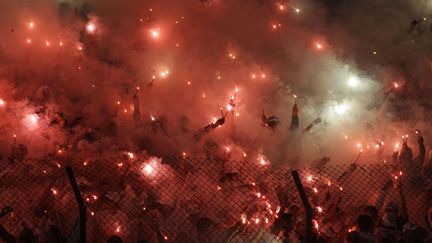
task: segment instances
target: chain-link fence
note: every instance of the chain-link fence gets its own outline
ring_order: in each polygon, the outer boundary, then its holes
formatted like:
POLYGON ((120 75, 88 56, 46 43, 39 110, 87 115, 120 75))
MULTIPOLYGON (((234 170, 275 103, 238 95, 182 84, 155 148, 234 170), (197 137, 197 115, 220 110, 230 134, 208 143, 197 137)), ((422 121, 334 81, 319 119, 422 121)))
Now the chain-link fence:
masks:
MULTIPOLYGON (((69 162, 87 210, 86 231, 88 242, 104 242, 112 235, 121 236, 125 242, 160 242, 273 242, 278 240, 278 233, 281 228, 281 216, 284 211, 298 211, 296 231, 299 238, 304 238, 305 212, 290 170, 255 161, 230 161, 183 157, 159 159, 155 157, 140 158, 126 157, 69 162)), ((403 212, 402 194, 406 200, 410 222, 426 227, 425 215, 431 204, 430 191, 424 188, 427 177, 425 169, 412 167, 406 168, 389 164, 373 164, 369 165, 343 165, 297 170, 313 211, 314 232, 325 237, 330 242, 340 242, 344 237, 366 205, 374 205, 382 213, 388 202, 395 201, 403 212)), ((65 161, 27 159, 22 161, 2 164, 0 172, 0 207, 6 207, 0 220, 2 237, 21 237, 24 231, 37 237, 39 242, 65 242, 67 238, 79 237, 79 209, 65 169, 65 161)))

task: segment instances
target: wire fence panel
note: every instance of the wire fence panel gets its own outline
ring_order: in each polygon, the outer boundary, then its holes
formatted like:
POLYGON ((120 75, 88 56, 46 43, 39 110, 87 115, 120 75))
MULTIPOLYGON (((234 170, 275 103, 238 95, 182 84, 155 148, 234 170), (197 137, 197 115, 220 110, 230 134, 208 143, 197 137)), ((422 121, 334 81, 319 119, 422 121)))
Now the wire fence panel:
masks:
MULTIPOLYGON (((283 235, 285 212, 296 216, 295 225, 296 238, 305 239, 305 212, 289 168, 272 166, 264 161, 230 161, 219 159, 177 157, 160 159, 155 157, 138 158, 126 155, 117 158, 95 159, 71 162, 77 183, 87 208, 87 242, 104 242, 113 235, 118 235, 126 242, 236 242, 279 242, 283 235)), ((426 190, 424 186, 428 178, 423 168, 398 166, 393 164, 356 165, 352 164, 299 169, 299 175, 313 210, 313 223, 316 236, 320 236, 328 242, 341 242, 354 225, 358 215, 367 213, 367 204, 377 209, 380 217, 390 202, 395 202, 403 211, 402 195, 406 198, 409 222, 426 228, 425 214, 431 205, 430 190, 426 190)), ((22 161, 2 164, 0 172, 0 206, 5 209, 0 220, 2 237, 24 237, 25 232, 41 242, 63 242, 77 238, 79 210, 62 162, 54 160, 43 160, 27 159, 22 161)))

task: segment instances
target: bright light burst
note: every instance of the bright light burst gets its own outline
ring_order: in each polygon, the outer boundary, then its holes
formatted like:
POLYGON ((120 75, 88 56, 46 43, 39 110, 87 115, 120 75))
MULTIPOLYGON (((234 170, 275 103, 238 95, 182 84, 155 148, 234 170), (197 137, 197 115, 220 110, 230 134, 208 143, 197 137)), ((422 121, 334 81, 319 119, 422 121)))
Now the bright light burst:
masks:
POLYGON ((351 76, 350 78, 349 76, 348 82, 347 80, 349 86, 355 88, 353 87, 358 87, 360 83, 360 79, 356 76, 351 76))
POLYGON ((333 107, 335 108, 333 108, 336 114, 341 115, 345 114, 350 108, 350 106, 348 104, 344 103, 340 104, 338 104, 333 107))

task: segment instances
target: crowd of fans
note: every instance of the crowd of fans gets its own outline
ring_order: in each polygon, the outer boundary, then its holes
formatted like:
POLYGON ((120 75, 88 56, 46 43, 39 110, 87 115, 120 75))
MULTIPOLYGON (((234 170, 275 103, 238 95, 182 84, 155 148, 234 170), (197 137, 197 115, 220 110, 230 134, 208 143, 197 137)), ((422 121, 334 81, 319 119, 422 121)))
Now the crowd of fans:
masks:
MULTIPOLYGON (((426 154, 423 138, 418 136, 419 155, 415 157, 406 140, 400 151, 393 153, 393 164, 404 168, 404 176, 398 179, 390 178, 381 186, 373 203, 366 205, 358 205, 342 206, 344 198, 340 194, 327 192, 318 193, 306 181, 302 182, 312 210, 312 238, 314 242, 432 242, 432 157, 426 154), (413 189, 417 207, 410 211, 419 211, 424 214, 423 223, 414 222, 410 216, 404 188, 413 189), (397 192, 397 199, 389 199, 388 195, 391 190, 397 192)), ((180 230, 174 232, 161 225, 161 218, 170 216, 176 210, 175 206, 161 202, 152 190, 146 192, 144 213, 120 213, 121 203, 112 195, 104 195, 105 203, 100 209, 99 215, 105 210, 110 217, 124 218, 128 225, 138 225, 127 231, 138 231, 126 234, 125 225, 120 226, 113 232, 109 233, 100 225, 113 223, 103 218, 96 224, 89 215, 87 233, 90 242, 235 242, 307 242, 306 227, 308 219, 305 208, 295 195, 284 187, 274 188, 278 208, 273 217, 265 218, 268 222, 261 224, 253 218, 254 212, 262 210, 259 205, 246 205, 249 211, 244 218, 231 219, 224 222, 214 219, 211 214, 204 211, 197 213, 193 210, 184 221, 176 221, 174 228, 179 228, 179 225, 188 224, 194 225, 192 231, 180 230)), ((36 226, 28 224, 24 218, 20 224, 20 229, 11 230, 1 218, 16 217, 14 208, 5 205, 0 214, 0 238, 5 242, 79 242, 79 219, 75 223, 73 229, 66 232, 49 212, 39 216, 43 222, 36 226)), ((233 183, 242 179, 233 172, 221 172, 220 185, 233 183)), ((359 169, 357 164, 352 164, 337 183, 343 184, 343 180, 350 180, 350 174, 359 169)), ((128 184, 133 185, 132 179, 127 176, 119 190, 138 190, 124 185, 128 184)), ((180 173, 188 166, 177 166, 174 170, 180 173)), ((254 190, 249 184, 245 190, 254 190)), ((151 183, 143 187, 152 188, 151 183)), ((124 207, 121 212, 128 211, 124 207)), ((233 200, 232 205, 237 204, 233 200)), ((190 170, 187 174, 194 172, 190 170)))

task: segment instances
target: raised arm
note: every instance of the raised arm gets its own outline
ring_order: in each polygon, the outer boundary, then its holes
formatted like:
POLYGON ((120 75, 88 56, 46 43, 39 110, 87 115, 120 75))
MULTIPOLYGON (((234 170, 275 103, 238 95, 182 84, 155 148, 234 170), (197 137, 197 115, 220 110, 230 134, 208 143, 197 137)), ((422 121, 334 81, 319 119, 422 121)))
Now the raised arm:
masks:
POLYGON ((419 153, 418 159, 421 166, 422 165, 423 165, 425 160, 425 156, 426 150, 424 144, 424 140, 422 136, 420 135, 418 139, 419 153))

